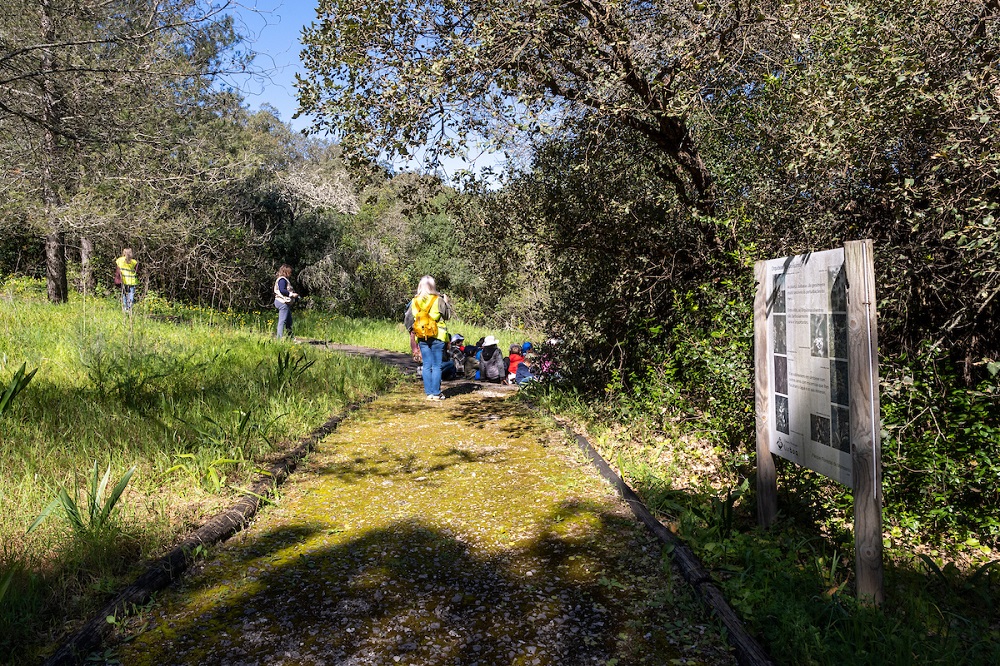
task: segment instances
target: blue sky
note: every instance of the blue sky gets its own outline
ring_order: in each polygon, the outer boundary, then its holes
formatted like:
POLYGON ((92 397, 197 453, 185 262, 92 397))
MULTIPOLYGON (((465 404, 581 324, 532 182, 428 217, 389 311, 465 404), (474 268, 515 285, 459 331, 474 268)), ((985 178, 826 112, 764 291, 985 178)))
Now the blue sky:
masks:
MULTIPOLYGON (((266 103, 277 109, 281 119, 298 131, 309 126, 309 117, 293 119, 298 103, 295 98, 295 73, 304 73, 300 60, 302 28, 316 20, 316 2, 312 0, 242 0, 233 13, 241 24, 241 31, 249 37, 251 49, 258 54, 253 67, 264 74, 244 80, 237 79, 233 82, 240 88, 251 110, 256 110, 266 103)), ((475 160, 474 169, 478 172, 487 167, 496 165, 503 159, 501 154, 479 154, 478 152, 469 156, 475 160)), ((444 164, 445 176, 470 166, 461 160, 445 159, 444 164)), ((421 170, 418 163, 397 161, 394 167, 408 171, 421 170)))
MULTIPOLYGON (((316 19, 316 0, 242 0, 233 13, 241 23, 241 31, 249 37, 251 49, 258 54, 253 66, 265 76, 233 81, 242 91, 250 110, 256 110, 266 103, 278 110, 282 121, 290 123, 295 130, 306 129, 310 125, 309 117, 291 118, 298 109, 294 84, 296 73, 304 73, 299 57, 302 47, 300 40, 302 29, 316 19)), ((474 161, 474 170, 479 171, 502 161, 502 154, 478 154, 469 155, 474 161)), ((460 160, 444 160, 446 174, 469 168, 469 164, 460 160)), ((396 162, 395 167, 405 170, 420 170, 419 164, 396 162)))
POLYGON ((250 48, 258 54, 254 62, 255 69, 264 72, 264 76, 237 82, 243 93, 250 108, 255 110, 265 103, 275 107, 279 112, 282 120, 291 123, 295 129, 304 129, 309 123, 307 118, 291 119, 297 108, 294 84, 295 74, 303 71, 298 57, 301 50, 300 36, 303 27, 315 19, 315 2, 307 0, 245 0, 233 13, 242 24, 241 29, 251 40, 250 48))

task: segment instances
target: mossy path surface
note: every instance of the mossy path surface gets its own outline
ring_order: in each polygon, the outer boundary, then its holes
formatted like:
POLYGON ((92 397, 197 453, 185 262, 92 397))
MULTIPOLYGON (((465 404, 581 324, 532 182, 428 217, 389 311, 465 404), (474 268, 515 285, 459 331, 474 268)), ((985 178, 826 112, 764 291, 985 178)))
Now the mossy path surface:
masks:
POLYGON ((703 613, 681 580, 662 566, 660 549, 560 432, 547 429, 528 409, 502 392, 449 390, 458 393, 442 403, 427 402, 417 385, 411 383, 359 411, 323 442, 283 489, 279 504, 264 511, 251 528, 218 548, 138 621, 149 622, 144 632, 116 649, 123 664, 477 664, 482 665, 617 664, 732 664, 719 629, 703 613))

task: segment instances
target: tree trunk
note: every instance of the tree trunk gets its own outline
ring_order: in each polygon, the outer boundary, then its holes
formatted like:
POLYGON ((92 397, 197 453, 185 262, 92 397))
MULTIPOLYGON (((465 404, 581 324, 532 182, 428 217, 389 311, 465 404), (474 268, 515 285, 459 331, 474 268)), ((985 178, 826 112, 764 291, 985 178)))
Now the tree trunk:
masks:
POLYGON ((95 287, 95 283, 91 263, 91 258, 93 254, 93 242, 87 237, 81 236, 80 241, 80 253, 81 267, 80 286, 82 293, 92 293, 95 287))
MULTIPOLYGON (((43 165, 41 183, 46 217, 48 221, 49 232, 46 238, 46 259, 47 293, 51 303, 65 303, 68 299, 68 291, 65 254, 65 233, 59 230, 60 225, 58 218, 59 195, 54 181, 53 166, 56 162, 58 149, 57 136, 54 128, 58 122, 56 103, 55 86, 51 76, 54 64, 51 50, 47 48, 42 50, 42 78, 43 165)), ((51 4, 49 0, 42 0, 40 23, 42 36, 46 43, 52 44, 56 36, 51 14, 51 4)))
POLYGON ((65 232, 55 231, 47 235, 45 244, 46 256, 47 292, 50 303, 65 303, 68 299, 68 289, 66 271, 65 248, 65 232))

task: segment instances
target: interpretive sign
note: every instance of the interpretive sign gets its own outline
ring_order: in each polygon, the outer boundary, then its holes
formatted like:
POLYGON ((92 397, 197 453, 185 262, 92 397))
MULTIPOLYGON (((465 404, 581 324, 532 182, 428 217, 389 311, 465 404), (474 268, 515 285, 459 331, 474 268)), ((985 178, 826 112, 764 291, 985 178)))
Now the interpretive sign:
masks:
POLYGON ((769 434, 769 450, 773 453, 850 486, 852 482, 849 411, 847 298, 843 248, 767 261, 766 301, 769 305, 767 319, 769 329, 767 354, 770 361, 765 371, 771 374, 770 388, 774 413, 769 434))
POLYGON ((768 528, 777 516, 775 454, 851 486, 854 498, 857 596, 880 604, 884 598, 882 583, 882 507, 877 346, 877 320, 872 243, 868 240, 846 242, 843 248, 759 262, 755 266, 754 341, 757 448, 758 522, 768 528))

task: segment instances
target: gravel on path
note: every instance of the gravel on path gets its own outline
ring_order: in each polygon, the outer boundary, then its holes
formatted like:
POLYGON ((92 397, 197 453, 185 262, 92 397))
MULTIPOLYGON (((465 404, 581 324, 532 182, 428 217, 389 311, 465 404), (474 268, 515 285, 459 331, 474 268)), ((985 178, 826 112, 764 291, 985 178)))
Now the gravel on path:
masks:
POLYGON ((253 526, 221 546, 145 613, 128 622, 131 639, 115 648, 122 663, 139 665, 402 664, 525 665, 734 664, 721 632, 662 557, 659 546, 560 431, 547 428, 534 414, 501 391, 473 391, 457 386, 444 402, 428 402, 416 385, 410 384, 362 409, 324 440, 284 488, 278 504, 261 513, 253 526))

